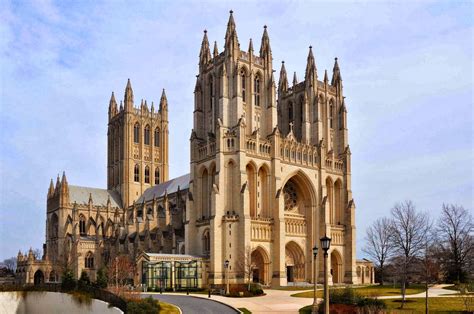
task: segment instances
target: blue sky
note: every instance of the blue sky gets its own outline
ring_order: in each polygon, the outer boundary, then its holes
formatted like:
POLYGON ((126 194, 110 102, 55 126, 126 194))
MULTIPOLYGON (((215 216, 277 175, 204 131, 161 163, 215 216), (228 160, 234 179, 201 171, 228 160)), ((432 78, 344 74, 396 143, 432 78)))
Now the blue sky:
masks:
POLYGON ((264 24, 268 26, 276 71, 283 59, 290 74, 294 71, 303 79, 308 46, 312 45, 320 78, 326 69, 332 70, 334 56, 339 58, 348 110, 349 138, 352 154, 352 187, 356 205, 358 254, 362 245, 366 226, 379 217, 386 215, 397 200, 412 199, 420 210, 429 211, 435 218, 443 202, 460 204, 473 211, 473 6, 471 1, 327 2, 293 1, 224 2, 220 1, 169 2, 153 1, 6 1, 1 1, 0 42, 0 260, 15 255, 19 249, 40 248, 44 240, 46 194, 50 178, 65 170, 71 184, 106 188, 106 150, 107 106, 112 90, 121 100, 127 79, 131 79, 136 103, 142 98, 158 103, 162 88, 166 88, 170 110, 170 173, 172 178, 189 171, 189 137, 192 126, 193 92, 202 32, 206 28, 211 41, 216 40, 222 50, 229 9, 233 9, 241 47, 247 50, 249 38, 253 38, 258 50, 264 24))

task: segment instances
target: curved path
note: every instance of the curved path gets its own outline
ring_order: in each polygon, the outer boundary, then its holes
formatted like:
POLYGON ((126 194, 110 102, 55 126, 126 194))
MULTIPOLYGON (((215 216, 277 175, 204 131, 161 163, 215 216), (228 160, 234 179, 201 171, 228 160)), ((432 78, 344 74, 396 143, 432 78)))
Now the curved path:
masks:
POLYGON ((210 314, 231 314, 240 313, 233 308, 227 305, 211 300, 203 298, 196 297, 183 295, 169 294, 150 294, 142 293, 142 295, 151 296, 159 300, 176 305, 180 308, 183 314, 201 313, 210 314))

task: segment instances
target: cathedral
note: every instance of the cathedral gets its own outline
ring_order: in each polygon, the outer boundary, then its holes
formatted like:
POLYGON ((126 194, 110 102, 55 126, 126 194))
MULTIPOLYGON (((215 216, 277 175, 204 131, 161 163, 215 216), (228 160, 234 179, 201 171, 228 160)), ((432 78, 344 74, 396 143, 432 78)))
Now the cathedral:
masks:
POLYGON ((17 279, 22 283, 58 282, 64 268, 72 269, 77 279, 84 271, 95 281, 98 269, 108 266, 116 256, 127 255, 136 265, 135 285, 158 286, 174 289, 212 285, 245 283, 249 280, 273 287, 313 281, 316 265, 318 282, 323 280, 323 253, 314 260, 312 251, 324 234, 332 238, 328 261, 331 283, 373 283, 373 264, 366 260, 356 260, 355 239, 355 204, 351 189, 351 154, 348 141, 347 113, 340 69, 336 58, 330 79, 326 70, 319 78, 315 58, 310 45, 303 80, 299 81, 295 73, 290 84, 283 61, 277 83, 274 73, 272 52, 268 30, 264 25, 259 51, 255 52, 251 38, 246 51, 241 49, 232 10, 227 25, 223 51, 219 52, 215 41, 212 50, 205 30, 199 54, 199 70, 194 91, 193 129, 190 138, 190 169, 188 174, 170 180, 168 155, 169 139, 167 98, 164 89, 158 106, 143 99, 136 107, 131 81, 127 82, 123 99, 119 104, 112 92, 108 110, 107 190, 70 185, 65 174, 50 183, 47 195, 46 218, 46 241, 42 258, 35 258, 32 252, 18 255, 17 279))

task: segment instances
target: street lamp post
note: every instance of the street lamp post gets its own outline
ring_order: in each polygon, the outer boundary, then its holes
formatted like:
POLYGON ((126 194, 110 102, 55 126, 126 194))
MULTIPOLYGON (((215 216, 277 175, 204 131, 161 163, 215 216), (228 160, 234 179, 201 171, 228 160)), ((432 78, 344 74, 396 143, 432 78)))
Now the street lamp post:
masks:
POLYGON ((331 239, 325 235, 325 236, 320 239, 322 250, 323 248, 324 254, 324 312, 325 314, 329 314, 329 300, 328 271, 328 267, 327 263, 328 255, 328 251, 330 247, 331 239))
POLYGON ((313 300, 312 313, 314 314, 318 313, 317 292, 317 259, 318 247, 316 246, 314 247, 313 248, 313 260, 314 268, 313 266, 314 274, 313 274, 314 290, 313 300))
POLYGON ((226 287, 226 296, 229 292, 229 281, 228 274, 229 260, 225 260, 224 265, 225 271, 226 287))

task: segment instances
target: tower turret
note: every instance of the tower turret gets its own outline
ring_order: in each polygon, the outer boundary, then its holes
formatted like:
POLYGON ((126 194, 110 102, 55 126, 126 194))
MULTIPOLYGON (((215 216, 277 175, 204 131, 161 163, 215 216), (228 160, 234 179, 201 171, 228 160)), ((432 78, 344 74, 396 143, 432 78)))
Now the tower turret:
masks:
POLYGON ((49 187, 47 197, 50 198, 54 195, 54 188, 53 179, 51 178, 49 187))
POLYGON ((163 88, 162 93, 160 100, 159 110, 162 116, 162 119, 166 121, 167 121, 168 113, 168 105, 165 89, 164 90, 163 88))
POLYGON ((310 84, 311 86, 316 84, 317 76, 317 71, 315 61, 312 50, 312 46, 309 46, 309 51, 307 59, 307 63, 305 73, 305 78, 306 84, 310 84))
POLYGON ((231 9, 227 27, 225 38, 225 47, 226 55, 229 56, 234 56, 238 57, 239 51, 240 50, 239 45, 236 29, 236 25, 233 16, 233 12, 231 9))
POLYGON ((214 41, 213 56, 215 58, 217 57, 219 53, 218 52, 217 42, 215 41, 214 41))
POLYGON ((201 46, 201 48, 199 56, 199 65, 201 66, 206 64, 210 62, 211 58, 209 43, 207 35, 207 30, 204 30, 204 34, 201 46))
POLYGON ((282 93, 286 93, 288 89, 288 81, 287 74, 284 61, 282 61, 282 64, 280 72, 279 83, 279 94, 282 93))
POLYGON ((339 66, 338 63, 338 59, 336 56, 333 70, 333 74, 331 82, 331 85, 335 86, 342 81, 342 79, 339 66))
POLYGON ((264 29, 264 31, 262 37, 260 51, 260 57, 265 58, 271 58, 271 52, 270 41, 267 30, 267 26, 265 24, 264 29))
POLYGON ((131 111, 133 110, 133 106, 134 100, 133 92, 130 80, 129 78, 127 81, 124 98, 125 108, 126 111, 131 111))
POLYGON ((109 122, 112 117, 116 115, 118 110, 117 109, 117 103, 115 99, 114 93, 113 91, 109 102, 108 114, 109 116, 109 122))

